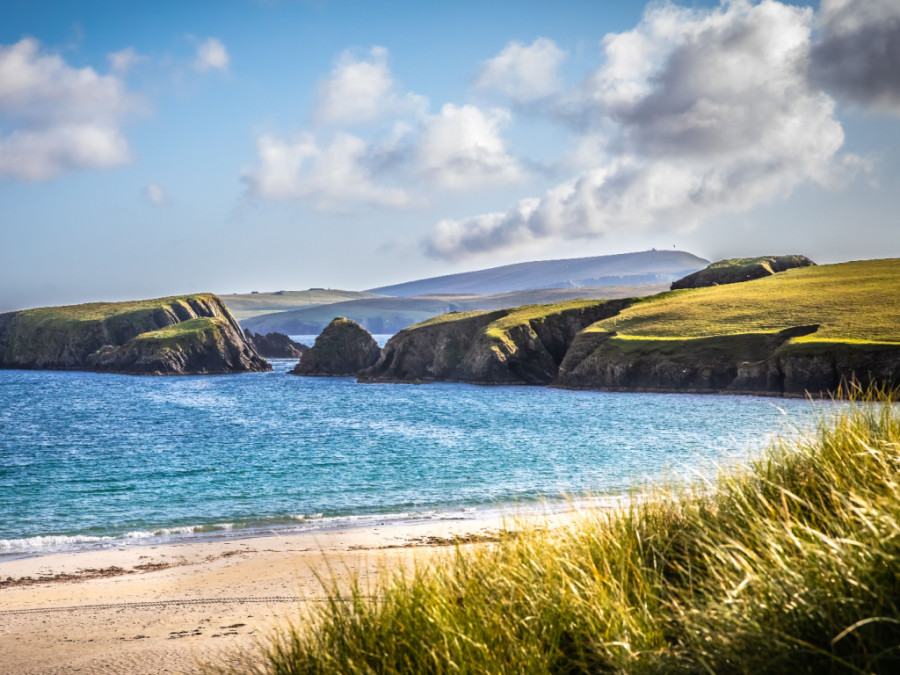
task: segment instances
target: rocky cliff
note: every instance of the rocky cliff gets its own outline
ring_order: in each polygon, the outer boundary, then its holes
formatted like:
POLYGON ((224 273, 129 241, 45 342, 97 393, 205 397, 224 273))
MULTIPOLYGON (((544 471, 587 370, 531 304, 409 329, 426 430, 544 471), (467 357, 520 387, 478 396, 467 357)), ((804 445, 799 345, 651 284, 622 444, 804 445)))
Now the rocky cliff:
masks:
POLYGON ((0 314, 0 368, 83 370, 132 374, 176 375, 181 374, 214 374, 270 370, 270 366, 246 340, 240 327, 220 299, 211 293, 134 302, 104 303, 34 309, 0 314))
POLYGON ((317 338, 313 346, 304 353, 300 361, 290 374, 312 376, 342 376, 355 375, 377 361, 381 351, 370 333, 356 323, 343 317, 336 317, 317 338))
POLYGON ((307 345, 293 341, 285 333, 271 332, 263 335, 244 329, 244 335, 248 342, 252 344, 258 353, 265 358, 278 358, 299 359, 306 350, 310 349, 307 345))
POLYGON ((792 269, 816 265, 813 261, 804 255, 786 255, 784 256, 767 256, 752 258, 741 258, 729 259, 716 262, 703 269, 688 275, 671 283, 671 290, 706 287, 717 285, 737 283, 761 278, 792 269))
POLYGON ((900 386, 900 344, 880 343, 837 343, 806 338, 818 331, 818 325, 792 327, 772 334, 743 334, 679 340, 671 339, 635 338, 607 332, 585 331, 577 337, 563 363, 553 387, 618 391, 749 394, 790 396, 826 395, 850 384, 900 386))
POLYGON ((377 362, 360 374, 360 380, 370 382, 402 382, 457 381, 484 384, 548 384, 555 379, 561 362, 578 332, 594 322, 613 316, 634 300, 626 299, 608 301, 584 300, 495 311, 446 314, 400 332, 389 340, 377 362))

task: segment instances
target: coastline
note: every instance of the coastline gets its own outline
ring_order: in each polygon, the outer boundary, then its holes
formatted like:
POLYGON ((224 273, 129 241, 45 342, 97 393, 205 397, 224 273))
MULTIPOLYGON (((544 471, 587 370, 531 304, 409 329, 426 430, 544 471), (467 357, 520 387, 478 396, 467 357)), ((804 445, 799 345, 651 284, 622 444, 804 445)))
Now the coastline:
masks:
POLYGON ((495 514, 466 519, 397 523, 256 537, 234 538, 52 554, 0 561, 0 649, 4 654, 5 673, 195 673, 201 660, 220 663, 238 652, 250 653, 277 625, 298 620, 325 597, 319 578, 342 584, 355 575, 364 586, 386 570, 400 570, 452 551, 456 545, 469 546, 491 541, 499 530, 514 529, 519 522, 554 527, 570 520, 582 509, 575 504, 557 513, 495 514))

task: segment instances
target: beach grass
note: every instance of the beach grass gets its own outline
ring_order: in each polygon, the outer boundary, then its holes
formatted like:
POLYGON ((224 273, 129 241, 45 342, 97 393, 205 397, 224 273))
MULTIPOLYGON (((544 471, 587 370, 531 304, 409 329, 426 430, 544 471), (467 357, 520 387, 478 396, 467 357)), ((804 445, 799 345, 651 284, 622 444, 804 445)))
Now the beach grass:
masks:
POLYGON ((566 527, 512 529, 495 543, 461 547, 434 562, 385 575, 377 589, 325 581, 329 600, 298 624, 278 631, 260 654, 244 654, 240 666, 210 667, 217 672, 296 673, 777 673, 900 672, 900 413, 883 393, 832 410, 815 431, 796 440, 778 443, 749 467, 726 470, 711 484, 658 489, 615 510, 581 513, 566 527))

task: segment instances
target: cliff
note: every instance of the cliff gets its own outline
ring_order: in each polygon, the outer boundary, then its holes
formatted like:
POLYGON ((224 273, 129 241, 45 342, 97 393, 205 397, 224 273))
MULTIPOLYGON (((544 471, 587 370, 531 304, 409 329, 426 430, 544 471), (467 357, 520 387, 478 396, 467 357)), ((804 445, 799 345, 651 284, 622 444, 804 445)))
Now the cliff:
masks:
POLYGON ((103 303, 43 308, 0 314, 0 368, 84 370, 133 374, 172 375, 185 374, 215 374, 271 370, 270 366, 245 339, 239 325, 219 298, 210 293, 133 302, 103 303))
POLYGON ((306 345, 293 341, 285 334, 274 332, 263 335, 244 329, 245 337, 253 346, 260 355, 266 358, 289 358, 298 359, 310 348, 306 345))
POLYGON ((846 383, 900 385, 900 260, 878 260, 819 266, 803 266, 742 283, 667 292, 655 296, 605 301, 580 301, 485 312, 448 313, 399 332, 386 345, 378 362, 358 375, 362 382, 391 382, 459 381, 480 384, 540 384, 571 388, 630 391, 767 394, 792 396, 833 392, 846 383))
POLYGON ((373 364, 379 357, 381 351, 369 332, 354 322, 342 317, 336 317, 317 338, 313 346, 304 353, 300 361, 290 374, 312 376, 344 376, 353 375, 373 364))
POLYGON ((578 332, 592 323, 614 315, 634 300, 626 299, 610 301, 580 300, 548 305, 528 306, 491 312, 474 312, 446 314, 400 332, 389 340, 377 362, 360 374, 360 381, 373 382, 393 381, 398 382, 457 381, 484 384, 548 384, 554 380, 564 356, 578 332))
POLYGON ((591 325, 577 337, 564 360, 554 386, 605 390, 709 393, 714 392, 795 396, 830 393, 849 383, 900 386, 900 280, 900 260, 875 260, 795 269, 744 283, 665 293, 625 309, 617 317, 591 325))
POLYGON ((697 288, 742 282, 765 277, 792 269, 815 265, 813 261, 805 256, 799 255, 786 255, 784 256, 769 256, 750 258, 738 258, 719 261, 711 264, 704 268, 671 283, 671 290, 697 288))

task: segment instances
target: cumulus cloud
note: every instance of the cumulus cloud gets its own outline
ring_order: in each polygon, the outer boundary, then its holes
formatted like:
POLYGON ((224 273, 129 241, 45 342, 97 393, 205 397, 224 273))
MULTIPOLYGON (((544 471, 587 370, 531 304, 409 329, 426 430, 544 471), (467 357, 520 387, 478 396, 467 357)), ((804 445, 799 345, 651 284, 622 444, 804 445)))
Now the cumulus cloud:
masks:
POLYGON ((376 182, 374 167, 379 163, 376 154, 362 139, 347 133, 337 133, 329 145, 322 147, 312 134, 304 133, 289 141, 272 135, 261 135, 257 141, 259 165, 245 171, 243 176, 252 196, 301 202, 323 211, 348 211, 359 205, 373 205, 401 209, 413 201, 405 190, 376 182))
POLYGON ((819 14, 822 36, 812 50, 811 71, 815 79, 835 94, 852 102, 884 112, 900 115, 900 22, 900 3, 895 0, 821 0, 819 14))
POLYGON ((423 97, 410 93, 401 93, 387 66, 388 51, 384 47, 374 46, 360 59, 351 51, 344 52, 337 60, 329 77, 319 84, 318 101, 315 117, 325 123, 364 123, 379 119, 390 114, 424 113, 428 103, 423 97))
POLYGON ((523 173, 518 164, 507 152, 499 133, 499 127, 509 120, 509 113, 503 110, 495 109, 485 112, 472 105, 458 106, 447 104, 442 107, 439 115, 429 117, 424 123, 417 158, 422 171, 428 179, 443 187, 454 189, 467 189, 496 186, 516 182, 522 178, 523 173))
POLYGON ((154 206, 161 206, 167 203, 167 196, 165 191, 159 184, 153 183, 146 186, 144 193, 145 197, 150 204, 154 206))
POLYGON ((109 168, 130 161, 129 145, 119 129, 122 119, 137 108, 136 102, 126 91, 122 80, 112 75, 101 76, 91 68, 72 69, 58 55, 41 53, 39 44, 34 39, 24 39, 14 45, 0 45, 0 174, 27 180, 44 180, 68 170, 109 168))
POLYGON ((533 241, 600 236, 610 232, 640 228, 688 229, 714 214, 741 210, 786 194, 806 180, 829 184, 843 165, 836 156, 844 140, 843 130, 834 116, 834 101, 808 81, 812 11, 768 0, 758 4, 737 0, 712 10, 692 10, 670 5, 652 7, 633 31, 607 36, 602 43, 606 58, 603 66, 575 89, 557 97, 551 112, 581 134, 607 135, 606 155, 597 165, 535 199, 526 199, 506 211, 439 223, 425 247, 431 255, 451 259, 516 247, 533 241))
POLYGON ((200 72, 206 72, 213 69, 225 71, 228 67, 230 59, 224 44, 214 37, 210 37, 198 45, 194 68, 200 72))
POLYGON ((484 63, 475 82, 476 89, 501 93, 515 103, 526 103, 549 96, 557 91, 560 86, 558 71, 567 54, 552 41, 546 38, 538 38, 530 45, 526 46, 519 42, 511 42, 495 57, 484 63))

